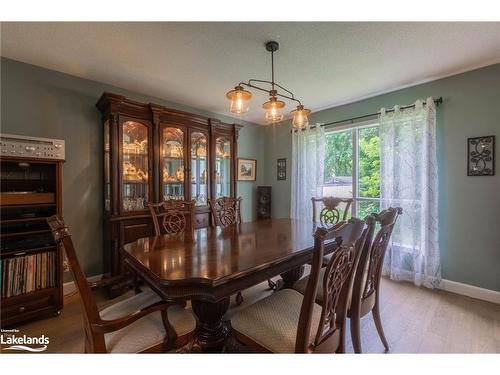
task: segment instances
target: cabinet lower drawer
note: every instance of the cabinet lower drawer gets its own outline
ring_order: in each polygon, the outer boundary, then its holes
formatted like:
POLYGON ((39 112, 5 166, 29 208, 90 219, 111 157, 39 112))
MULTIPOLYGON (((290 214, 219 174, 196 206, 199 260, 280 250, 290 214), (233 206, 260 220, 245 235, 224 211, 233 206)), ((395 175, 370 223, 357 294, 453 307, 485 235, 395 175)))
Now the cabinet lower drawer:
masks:
POLYGON ((199 228, 208 227, 209 225, 209 213, 202 213, 200 214, 196 214, 194 220, 194 226, 196 229, 199 228))
POLYGON ((48 288, 48 289, 8 298, 2 300, 1 316, 2 324, 4 326, 41 316, 45 313, 56 313, 60 308, 57 304, 57 300, 58 288, 48 288))
POLYGON ((154 235, 154 230, 152 225, 150 221, 144 222, 146 221, 137 221, 133 222, 123 222, 123 245, 134 241, 140 238, 147 237, 154 235))

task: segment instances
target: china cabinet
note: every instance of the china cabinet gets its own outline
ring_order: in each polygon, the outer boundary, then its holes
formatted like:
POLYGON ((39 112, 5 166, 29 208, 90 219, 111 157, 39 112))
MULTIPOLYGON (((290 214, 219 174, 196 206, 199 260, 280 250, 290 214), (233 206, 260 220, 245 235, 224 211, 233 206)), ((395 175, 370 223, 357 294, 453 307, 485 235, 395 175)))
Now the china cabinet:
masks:
MULTIPOLYGON (((210 212, 207 200, 225 196, 236 197, 236 174, 237 138, 240 125, 224 123, 218 120, 175 110, 151 103, 140 103, 116 94, 104 93, 96 105, 102 115, 104 154, 104 261, 107 277, 122 281, 124 272, 119 250, 125 244, 153 234, 153 225, 146 203, 172 199, 181 200, 196 200, 195 227, 204 227, 210 225, 210 212)), ((119 294, 122 287, 118 282, 110 291, 112 296, 119 294)))

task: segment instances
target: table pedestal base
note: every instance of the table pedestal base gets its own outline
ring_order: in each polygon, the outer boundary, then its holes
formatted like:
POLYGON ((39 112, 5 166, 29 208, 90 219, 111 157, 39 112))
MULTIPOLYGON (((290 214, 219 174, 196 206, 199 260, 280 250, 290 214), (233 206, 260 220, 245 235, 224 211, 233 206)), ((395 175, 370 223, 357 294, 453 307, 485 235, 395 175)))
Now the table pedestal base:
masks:
POLYGON ((210 353, 211 352, 222 352, 224 347, 225 341, 230 329, 227 323, 222 320, 223 316, 228 309, 230 302, 230 298, 228 297, 216 302, 210 302, 199 300, 193 300, 192 305, 193 311, 197 317, 197 324, 192 351, 196 352, 198 351, 210 353))
POLYGON ((303 276, 305 268, 305 266, 301 266, 286 272, 280 275, 283 281, 283 288, 293 288, 293 285, 303 276))
POLYGON ((286 272, 280 275, 281 279, 276 281, 268 280, 268 284, 270 288, 276 291, 286 288, 293 288, 293 285, 303 276, 305 268, 304 266, 301 266, 286 272))

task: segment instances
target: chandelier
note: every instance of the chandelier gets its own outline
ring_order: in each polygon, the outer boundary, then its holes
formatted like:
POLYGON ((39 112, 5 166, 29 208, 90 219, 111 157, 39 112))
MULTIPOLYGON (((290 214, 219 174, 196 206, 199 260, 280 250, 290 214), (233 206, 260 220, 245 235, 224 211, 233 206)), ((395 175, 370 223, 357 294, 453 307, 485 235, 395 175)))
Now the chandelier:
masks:
POLYGON ((292 92, 280 85, 274 81, 274 54, 279 48, 279 43, 275 41, 270 41, 265 44, 266 50, 271 53, 271 81, 265 80, 251 79, 246 82, 241 82, 232 90, 225 95, 230 101, 230 112, 239 115, 248 112, 249 108, 249 102, 252 96, 251 92, 244 89, 243 86, 266 92, 269 96, 269 100, 262 105, 265 111, 265 119, 267 124, 272 124, 280 121, 284 118, 283 109, 285 106, 285 102, 277 98, 284 98, 298 103, 296 109, 289 113, 293 116, 292 123, 293 128, 298 129, 302 129, 308 125, 308 115, 312 112, 302 105, 301 101, 295 98, 292 92))

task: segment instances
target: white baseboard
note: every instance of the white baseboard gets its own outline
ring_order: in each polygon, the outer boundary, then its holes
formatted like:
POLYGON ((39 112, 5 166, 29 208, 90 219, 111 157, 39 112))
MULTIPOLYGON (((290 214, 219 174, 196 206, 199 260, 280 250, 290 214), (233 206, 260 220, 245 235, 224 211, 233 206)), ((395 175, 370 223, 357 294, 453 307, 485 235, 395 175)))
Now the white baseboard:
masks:
MULTIPOLYGON (((73 293, 76 289, 76 286, 74 281, 70 281, 63 284, 63 294, 66 295, 73 293)), ((97 281, 101 279, 103 275, 101 274, 99 275, 97 275, 89 277, 86 279, 90 282, 94 282, 97 281)))
POLYGON ((450 292, 466 296, 482 300, 498 304, 500 304, 500 292, 492 290, 482 288, 449 280, 444 279, 441 280, 440 289, 450 292))

